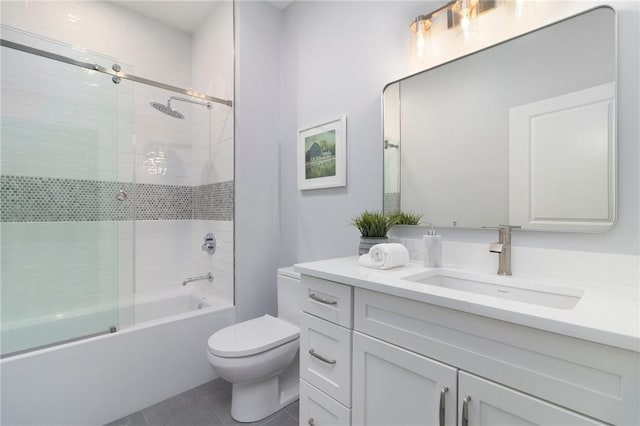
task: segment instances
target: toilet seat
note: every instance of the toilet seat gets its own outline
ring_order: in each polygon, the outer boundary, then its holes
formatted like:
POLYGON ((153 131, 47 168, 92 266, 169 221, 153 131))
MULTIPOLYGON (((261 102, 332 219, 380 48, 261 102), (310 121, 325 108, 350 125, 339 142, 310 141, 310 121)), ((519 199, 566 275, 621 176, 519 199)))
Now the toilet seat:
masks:
POLYGON ((261 317, 235 324, 218 331, 211 336, 208 341, 208 349, 211 354, 221 357, 233 358, 251 356, 268 350, 299 338, 299 327, 278 318, 267 315, 261 317))

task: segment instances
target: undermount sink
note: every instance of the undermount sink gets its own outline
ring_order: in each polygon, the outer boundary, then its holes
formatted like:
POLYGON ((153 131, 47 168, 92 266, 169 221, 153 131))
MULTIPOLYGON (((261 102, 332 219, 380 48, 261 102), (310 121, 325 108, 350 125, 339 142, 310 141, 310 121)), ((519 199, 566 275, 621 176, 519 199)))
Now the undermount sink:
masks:
POLYGON ((495 297, 502 299, 510 300, 560 309, 573 309, 584 294, 584 290, 528 281, 510 277, 497 276, 493 277, 479 274, 468 274, 464 272, 451 270, 435 270, 405 277, 403 279, 414 282, 495 297))

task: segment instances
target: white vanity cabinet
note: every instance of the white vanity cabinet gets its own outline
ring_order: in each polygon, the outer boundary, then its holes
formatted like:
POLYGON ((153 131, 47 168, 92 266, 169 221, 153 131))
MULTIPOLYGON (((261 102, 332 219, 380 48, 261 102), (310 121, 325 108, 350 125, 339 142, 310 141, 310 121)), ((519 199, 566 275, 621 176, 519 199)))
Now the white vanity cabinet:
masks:
POLYGON ((457 369, 354 331, 353 346, 353 407, 352 417, 354 425, 377 425, 381 426, 400 425, 456 425, 457 369))
POLYGON ((353 359, 353 399, 352 417, 353 425, 382 426, 400 425, 479 426, 559 425, 578 425, 605 426, 605 424, 466 372, 368 336, 354 332, 353 359), (459 420, 456 424, 456 410, 459 420))
POLYGON ((303 308, 300 329, 300 425, 330 426, 351 425, 351 367, 353 318, 352 311, 352 287, 303 275, 302 283, 306 296, 303 308))
POLYGON ((561 425, 578 425, 605 426, 605 424, 539 399, 508 388, 466 372, 459 371, 458 388, 459 426, 492 426, 503 425, 507 426, 544 425, 552 426, 561 425))
POLYGON ((640 424, 639 400, 640 353, 437 305, 368 289, 348 279, 343 284, 310 276, 303 274, 302 282, 307 288, 308 295, 301 327, 301 425, 439 425, 459 426, 496 425, 608 425, 635 426, 640 424))
MULTIPOLYGON (((365 334, 395 349, 386 351, 386 358, 395 362, 408 351, 419 354, 431 362, 437 361, 457 369, 457 424, 461 426, 474 425, 508 425, 533 424, 554 426, 615 424, 638 425, 638 353, 467 313, 368 290, 356 288, 354 298, 354 335, 365 334)), ((354 376, 353 418, 369 408, 359 406, 358 392, 366 387, 367 376, 354 376)), ((359 339, 355 339, 354 372, 360 368, 356 366, 359 339)))

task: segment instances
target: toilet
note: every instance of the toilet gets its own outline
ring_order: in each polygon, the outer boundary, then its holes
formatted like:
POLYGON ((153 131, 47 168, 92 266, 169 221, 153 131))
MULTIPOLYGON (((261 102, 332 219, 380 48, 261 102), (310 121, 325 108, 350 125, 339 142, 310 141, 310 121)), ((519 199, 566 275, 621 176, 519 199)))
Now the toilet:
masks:
POLYGON ((214 371, 222 378, 232 383, 231 417, 240 422, 252 422, 260 420, 298 399, 299 391, 299 325, 303 300, 303 294, 300 283, 300 275, 290 267, 278 269, 277 282, 277 299, 278 317, 267 315, 232 325, 216 332, 208 340, 207 357, 214 371))

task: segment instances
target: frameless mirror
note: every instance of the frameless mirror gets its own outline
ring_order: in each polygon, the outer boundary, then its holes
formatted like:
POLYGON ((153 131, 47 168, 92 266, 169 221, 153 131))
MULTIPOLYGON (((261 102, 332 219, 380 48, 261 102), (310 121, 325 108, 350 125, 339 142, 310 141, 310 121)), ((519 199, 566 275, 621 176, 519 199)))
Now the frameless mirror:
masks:
POLYGON ((384 89, 384 208, 386 212, 401 210, 421 213, 425 222, 433 222, 436 227, 478 228, 500 224, 518 225, 527 230, 601 232, 613 228, 616 215, 616 156, 615 127, 616 61, 615 13, 610 7, 600 7, 392 83, 384 89))

